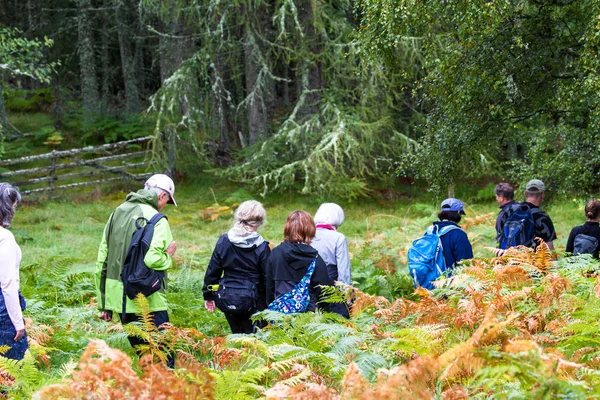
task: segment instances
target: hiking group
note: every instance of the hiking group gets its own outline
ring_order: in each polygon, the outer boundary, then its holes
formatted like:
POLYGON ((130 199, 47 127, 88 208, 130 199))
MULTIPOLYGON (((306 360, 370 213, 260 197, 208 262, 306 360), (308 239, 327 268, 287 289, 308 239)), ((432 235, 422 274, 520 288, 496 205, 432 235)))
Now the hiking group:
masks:
MULTIPOLYGON (((266 222, 266 211, 260 202, 249 200, 239 205, 234 216, 234 223, 229 231, 218 239, 207 269, 202 290, 206 308, 212 313, 217 307, 223 312, 233 333, 251 333, 263 326, 261 322, 252 322, 251 315, 258 311, 269 310, 290 314, 320 309, 349 317, 349 304, 320 302, 323 289, 339 284, 352 285, 347 239, 338 229, 344 221, 344 212, 338 204, 325 203, 320 206, 313 219, 308 212, 297 210, 289 213, 283 229, 283 242, 272 249, 257 230, 266 222)), ((140 293, 146 297, 151 318, 158 328, 169 320, 166 298, 166 272, 172 265, 177 246, 173 238, 167 217, 161 212, 168 203, 176 206, 174 182, 167 175, 157 174, 147 180, 142 190, 128 194, 124 203, 114 210, 105 226, 98 253, 95 280, 100 318, 109 321, 116 315, 124 325, 139 320, 141 311, 134 300, 140 293)), ((473 257, 472 247, 465 231, 458 225, 465 212, 463 203, 454 197, 442 201, 438 218, 422 237, 414 241, 408 253, 408 267, 416 287, 434 289, 433 281, 444 274, 449 275, 459 262, 473 257)), ((6 183, 0 184, 0 344, 11 347, 4 356, 15 359, 22 359, 28 346, 22 312, 25 308, 25 301, 19 292, 19 266, 22 254, 9 228, 21 196, 16 188, 6 183)), ((534 179, 526 185, 523 203, 514 202, 514 188, 506 183, 497 184, 495 192, 500 209, 496 224, 498 246, 503 249, 518 245, 536 247, 536 238, 541 238, 552 250, 556 234, 551 218, 540 208, 544 199, 544 182, 534 179)), ((585 208, 587 223, 573 228, 567 243, 567 252, 574 254, 589 253, 598 258, 600 235, 600 201, 590 199, 585 208)), ((136 350, 148 343, 138 336, 132 335, 128 339, 136 350)), ((174 367, 174 355, 168 354, 168 366, 174 367)))
MULTIPOLYGON (((408 252, 408 268, 415 286, 430 289, 435 289, 433 282, 442 275, 450 278, 453 269, 459 261, 473 258, 472 247, 465 232, 457 225, 465 214, 463 202, 453 197, 442 201, 441 211, 438 215, 439 221, 428 228, 424 236, 415 240, 408 252)), ((523 194, 525 202, 519 203, 514 200, 515 191, 513 186, 507 183, 498 183, 494 191, 500 210, 495 223, 496 239, 499 248, 504 250, 516 246, 523 246, 535 249, 541 240, 547 244, 549 250, 554 250, 554 243, 557 237, 551 217, 541 208, 545 195, 545 185, 540 179, 533 179, 527 183, 523 194)), ((598 259, 600 247, 600 201, 593 199, 588 201, 585 207, 586 223, 573 228, 567 241, 566 252, 573 255, 591 254, 598 259)))

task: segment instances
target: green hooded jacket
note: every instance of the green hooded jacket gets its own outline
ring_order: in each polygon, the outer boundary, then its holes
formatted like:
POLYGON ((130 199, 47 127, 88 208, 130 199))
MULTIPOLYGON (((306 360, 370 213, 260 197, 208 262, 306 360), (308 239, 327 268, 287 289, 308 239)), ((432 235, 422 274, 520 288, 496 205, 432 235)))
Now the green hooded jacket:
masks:
MULTIPOLYGON (((120 278, 122 268, 133 233, 136 229, 135 222, 140 216, 150 220, 158 211, 158 198, 155 193, 145 190, 140 190, 137 192, 128 194, 125 202, 114 211, 105 227, 103 236, 100 244, 96 266, 96 289, 99 311, 105 311, 122 312, 123 285, 120 278)), ((144 259, 144 263, 150 268, 163 271, 169 269, 172 264, 172 258, 165 251, 173 239, 167 219, 163 218, 155 226, 153 237, 150 247, 144 259)), ((151 312, 168 310, 165 296, 166 280, 166 274, 162 289, 148 297, 151 312)), ((126 298, 126 313, 139 313, 134 301, 126 298)))

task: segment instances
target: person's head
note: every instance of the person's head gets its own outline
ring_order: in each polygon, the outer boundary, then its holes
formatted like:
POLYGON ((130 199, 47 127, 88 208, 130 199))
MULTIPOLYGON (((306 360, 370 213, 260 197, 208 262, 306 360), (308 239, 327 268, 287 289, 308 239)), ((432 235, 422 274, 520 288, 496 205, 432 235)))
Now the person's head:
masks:
POLYGON ((441 211, 437 214, 440 221, 446 220, 451 221, 457 223, 461 221, 461 216, 465 214, 464 208, 464 204, 460 200, 453 198, 448 198, 441 203, 441 211))
POLYGON ((265 223, 266 217, 266 211, 260 202, 253 200, 242 202, 236 210, 234 216, 234 224, 232 228, 239 234, 243 235, 245 233, 254 232, 265 223))
POLYGON ((152 176, 145 182, 144 189, 152 192, 156 194, 158 198, 158 211, 160 211, 164 208, 166 204, 173 204, 177 206, 174 196, 175 187, 172 179, 164 174, 156 174, 152 176))
POLYGON ((513 200, 514 198, 514 190, 513 186, 504 182, 500 182, 502 183, 497 184, 494 191, 497 201, 499 205, 503 205, 513 200))
POLYGON ((314 224, 325 224, 333 226, 337 229, 341 226, 344 221, 344 213, 342 208, 338 205, 334 203, 322 203, 314 216, 314 224))
POLYGON ((590 199, 586 204, 585 208, 585 212, 586 218, 590 221, 598 221, 600 218, 600 201, 595 199, 590 199))
POLYGON ((533 204, 539 207, 543 201, 544 197, 545 187, 544 183, 538 179, 533 179, 528 182, 525 189, 524 194, 525 201, 533 204))
POLYGON ((296 210, 288 215, 284 228, 284 240, 285 240, 291 243, 305 243, 309 245, 316 232, 315 225, 313 219, 309 213, 300 210, 296 210))
POLYGON ((21 196, 19 192, 15 187, 8 183, 0 183, 0 226, 6 228, 10 227, 14 216, 15 209, 17 205, 21 200, 21 196))

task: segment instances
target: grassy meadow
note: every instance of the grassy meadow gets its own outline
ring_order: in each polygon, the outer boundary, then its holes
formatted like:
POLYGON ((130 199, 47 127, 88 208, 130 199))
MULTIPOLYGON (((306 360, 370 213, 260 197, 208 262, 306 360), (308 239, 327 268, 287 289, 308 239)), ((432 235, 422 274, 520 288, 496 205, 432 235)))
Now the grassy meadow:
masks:
MULTIPOLYGON (((27 397, 38 389, 71 377, 79 359, 91 339, 103 339, 111 348, 120 349, 136 360, 120 324, 101 321, 97 318, 93 288, 93 275, 98 244, 108 217, 134 187, 118 186, 111 188, 83 191, 51 200, 40 197, 26 200, 18 209, 12 228, 23 251, 21 270, 21 289, 29 304, 25 316, 31 319, 29 328, 36 371, 29 379, 29 387, 19 379, 20 388, 10 393, 27 397)), ((387 337, 394 337, 394 344, 383 347, 375 328, 379 324, 376 312, 357 317, 348 323, 330 316, 302 317, 292 327, 284 325, 256 336, 273 347, 259 360, 251 357, 238 364, 212 359, 222 353, 199 352, 196 357, 217 373, 214 395, 218 398, 253 398, 262 396, 269 387, 290 374, 294 378, 287 386, 296 387, 318 376, 323 387, 339 388, 349 363, 356 362, 361 375, 374 382, 377 368, 389 368, 410 360, 408 355, 442 351, 438 340, 427 329, 414 327, 415 317, 388 326, 387 337), (285 371, 276 377, 271 376, 269 364, 276 361, 285 363, 285 371), (304 324, 323 338, 293 331, 304 324), (304 364, 308 368, 293 376, 292 361, 304 364), (293 343, 295 350, 279 353, 284 343, 293 343), (357 337, 345 343, 342 336, 357 337), (297 350, 307 354, 302 362, 297 350)), ((272 195, 262 200, 267 212, 268 223, 262 228, 262 235, 274 245, 281 243, 284 220, 291 210, 302 209, 314 213, 322 201, 336 201, 345 209, 346 219, 340 231, 348 237, 355 286, 370 299, 385 298, 388 305, 397 298, 416 299, 411 282, 406 273, 406 252, 410 245, 436 217, 438 203, 426 193, 410 186, 374 192, 374 198, 349 202, 338 199, 320 199, 293 193, 272 195)), ((199 331, 208 341, 229 335, 225 319, 219 311, 212 314, 204 310, 201 290, 203 275, 216 241, 230 226, 235 205, 247 199, 258 198, 244 188, 209 175, 177 185, 176 196, 179 207, 168 206, 165 210, 178 245, 175 267, 169 274, 169 300, 171 321, 177 327, 199 331)), ((476 257, 488 258, 494 256, 486 247, 494 245, 494 223, 498 206, 491 197, 466 190, 457 194, 465 200, 468 216, 462 222, 473 244, 476 257)), ((557 226, 559 251, 564 248, 571 227, 583 222, 583 201, 568 199, 545 206, 557 226)), ((258 351, 257 342, 247 343, 233 335, 222 345, 244 354, 244 346, 258 351)), ((469 330, 462 330, 445 337, 449 344, 460 343, 469 337, 469 330)))

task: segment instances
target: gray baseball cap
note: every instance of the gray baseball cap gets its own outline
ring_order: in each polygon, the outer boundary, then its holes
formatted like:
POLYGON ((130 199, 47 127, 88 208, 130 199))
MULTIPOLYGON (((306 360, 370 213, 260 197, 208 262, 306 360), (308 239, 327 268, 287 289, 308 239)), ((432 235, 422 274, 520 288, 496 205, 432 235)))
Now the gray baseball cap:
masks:
POLYGON ((543 192, 545 191, 545 187, 544 182, 538 179, 534 179, 532 180, 531 180, 527 183, 525 191, 530 193, 543 192))

